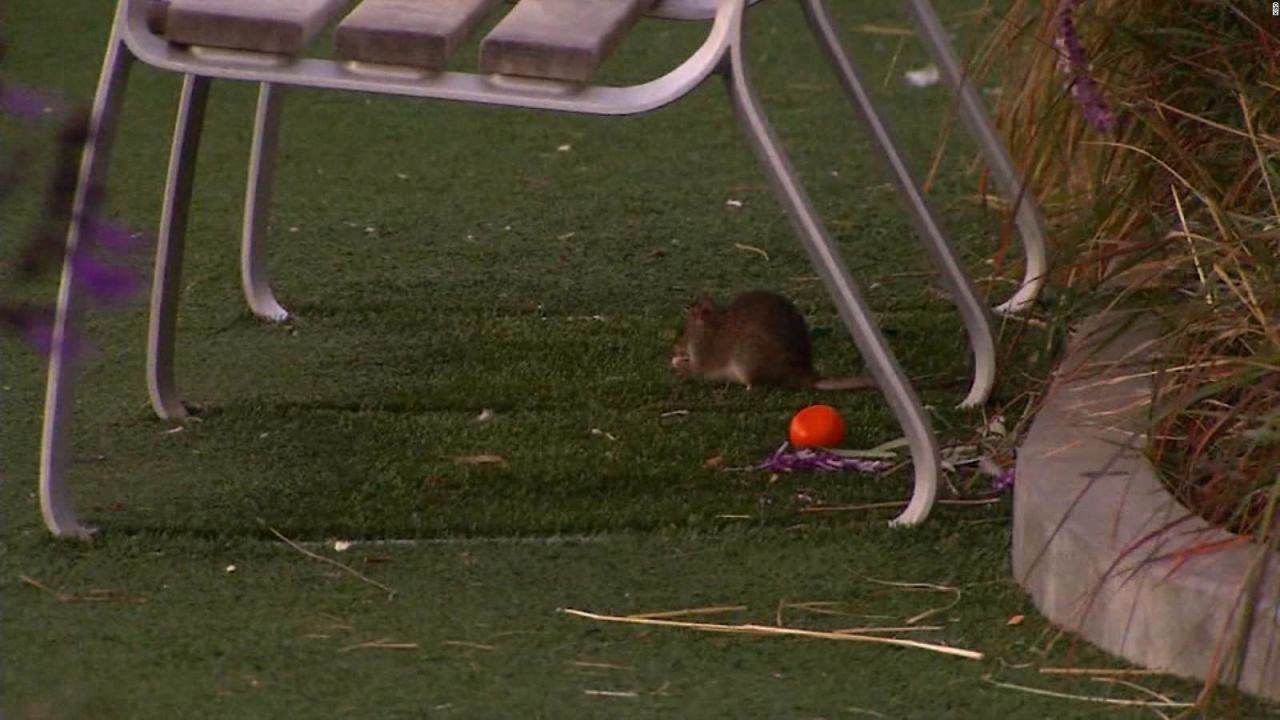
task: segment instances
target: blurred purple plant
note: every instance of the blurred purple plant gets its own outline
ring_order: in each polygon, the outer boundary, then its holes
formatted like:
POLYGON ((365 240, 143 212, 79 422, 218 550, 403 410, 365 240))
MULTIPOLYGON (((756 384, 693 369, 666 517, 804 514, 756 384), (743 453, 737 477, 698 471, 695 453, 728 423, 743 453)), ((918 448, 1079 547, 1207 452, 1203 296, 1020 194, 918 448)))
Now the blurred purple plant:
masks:
MULTIPOLYGON (((17 261, 0 267, 17 275, 5 284, 12 286, 19 281, 31 281, 59 267, 66 260, 65 241, 70 223, 80 222, 81 234, 75 253, 69 260, 77 286, 99 305, 119 305, 135 295, 140 283, 136 273, 111 262, 138 248, 141 236, 99 217, 100 188, 90 188, 90 201, 83 217, 73 217, 74 200, 82 151, 89 138, 89 117, 86 111, 73 109, 58 95, 0 81, 0 115, 23 123, 34 124, 57 120, 57 161, 45 192, 44 209, 17 261)), ((0 301, 0 322, 38 352, 48 355, 53 349, 54 307, 0 301)), ((0 200, 4 197, 24 174, 16 168, 28 164, 21 160, 30 154, 21 148, 11 168, 0 167, 0 200)), ((63 340, 63 354, 75 355, 81 347, 81 338, 69 333, 63 340)))
POLYGON ((1056 16, 1057 29, 1055 44, 1059 51, 1059 67, 1068 77, 1072 94, 1081 108, 1087 122, 1100 132, 1110 132, 1116 128, 1115 118, 1090 71, 1087 55, 1074 23, 1074 15, 1082 0, 1060 0, 1056 16))
POLYGON ((993 477, 991 486, 994 493, 1001 494, 1012 491, 1015 481, 1015 476, 1013 467, 1000 472, 993 477))

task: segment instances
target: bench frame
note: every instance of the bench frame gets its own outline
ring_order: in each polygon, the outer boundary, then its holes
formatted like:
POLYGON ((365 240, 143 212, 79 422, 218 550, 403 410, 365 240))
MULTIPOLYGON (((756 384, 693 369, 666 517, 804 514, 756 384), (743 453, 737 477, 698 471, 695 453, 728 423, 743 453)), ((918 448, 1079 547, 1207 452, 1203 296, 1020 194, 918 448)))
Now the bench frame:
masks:
MULTIPOLYGON (((84 151, 65 253, 74 255, 95 190, 103 185, 132 61, 183 74, 157 241, 148 330, 147 384, 152 407, 160 418, 183 419, 188 412, 174 389, 173 348, 186 224, 209 85, 213 78, 260 83, 246 193, 240 267, 245 298, 255 315, 277 323, 289 317, 269 287, 263 251, 284 88, 290 85, 598 115, 625 115, 648 112, 678 100, 715 73, 723 78, 741 127, 774 194, 785 210, 872 376, 885 395, 907 439, 914 466, 914 490, 910 503, 891 525, 913 525, 924 521, 936 499, 940 465, 938 449, 926 412, 884 338, 834 242, 814 208, 766 116, 748 75, 743 28, 749 7, 761 0, 659 0, 647 15, 680 20, 713 20, 707 39, 686 61, 664 76, 636 86, 611 87, 447 71, 443 72, 173 45, 147 29, 147 0, 119 0, 92 110, 90 140, 84 151)), ((963 319, 974 356, 974 379, 962 407, 983 404, 995 383, 995 346, 987 311, 901 155, 888 125, 877 111, 856 68, 841 45, 825 0, 800 0, 811 29, 882 158, 915 229, 937 265, 963 319)), ((1027 266, 1021 286, 996 312, 1018 314, 1034 303, 1047 269, 1043 222, 928 0, 905 0, 919 32, 957 96, 960 114, 1015 212, 1027 266)), ((65 471, 74 370, 63 340, 79 322, 83 303, 74 280, 75 264, 66 261, 62 271, 48 373, 40 465, 40 501, 44 522, 54 536, 87 539, 96 531, 80 521, 66 488, 65 471)))

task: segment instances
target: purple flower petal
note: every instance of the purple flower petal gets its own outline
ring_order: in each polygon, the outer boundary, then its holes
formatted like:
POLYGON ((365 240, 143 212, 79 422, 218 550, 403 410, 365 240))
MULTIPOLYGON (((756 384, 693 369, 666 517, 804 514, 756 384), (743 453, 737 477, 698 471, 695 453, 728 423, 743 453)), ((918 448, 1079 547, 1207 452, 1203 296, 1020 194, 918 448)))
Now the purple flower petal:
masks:
POLYGON ((1109 132, 1115 128, 1115 120, 1090 71, 1086 53, 1074 25, 1073 15, 1081 0, 1061 0, 1057 13, 1058 35, 1056 41, 1060 54, 1060 65, 1070 75, 1072 94, 1081 107, 1087 121, 1099 131, 1109 132))
POLYGON ((1014 469, 1010 468, 1002 471, 993 478, 992 483, 992 490, 997 493, 1004 493, 1013 489, 1015 478, 1014 469))
POLYGON ((134 274, 126 270, 101 263, 83 252, 77 252, 72 259, 74 276, 81 286, 92 294, 98 302, 105 304, 118 304, 127 300, 134 294, 138 286, 138 279, 134 274))
POLYGON ((52 94, 6 83, 0 86, 0 112, 26 121, 37 120, 54 113, 60 112, 63 108, 64 104, 60 97, 52 94))

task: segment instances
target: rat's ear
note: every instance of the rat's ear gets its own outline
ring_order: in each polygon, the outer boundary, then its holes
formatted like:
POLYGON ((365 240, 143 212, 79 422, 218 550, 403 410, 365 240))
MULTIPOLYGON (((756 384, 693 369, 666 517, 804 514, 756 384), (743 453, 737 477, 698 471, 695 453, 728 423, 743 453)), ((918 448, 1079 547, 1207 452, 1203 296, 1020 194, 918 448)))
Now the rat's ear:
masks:
POLYGON ((708 296, 703 296, 688 306, 687 310, 690 320, 700 322, 705 321, 711 314, 715 308, 714 301, 708 296))

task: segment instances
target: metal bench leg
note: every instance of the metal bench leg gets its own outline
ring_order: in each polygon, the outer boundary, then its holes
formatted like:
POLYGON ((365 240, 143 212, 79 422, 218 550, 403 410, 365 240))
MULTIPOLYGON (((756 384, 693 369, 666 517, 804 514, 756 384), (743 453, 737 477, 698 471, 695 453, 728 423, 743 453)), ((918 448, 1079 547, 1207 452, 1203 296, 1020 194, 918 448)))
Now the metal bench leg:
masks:
POLYGON ((269 284, 262 247, 267 232, 269 209, 273 186, 274 166, 281 116, 284 86, 271 83, 261 83, 255 118, 246 192, 241 257, 241 277, 244 294, 253 313, 263 319, 279 322, 288 318, 289 314, 276 300, 269 284))
POLYGON ((147 370, 148 390, 152 406, 159 417, 166 419, 181 419, 188 415, 175 389, 173 367, 175 325, 180 295, 184 243, 198 150, 210 84, 210 78, 186 74, 183 81, 170 155, 158 237, 151 297, 151 308, 148 335, 147 370))
POLYGON ((48 368, 40 461, 39 495, 43 520, 48 530, 56 537, 88 539, 95 529, 81 523, 66 487, 67 439, 71 420, 75 373, 74 339, 79 327, 83 298, 75 277, 76 265, 71 261, 77 251, 87 216, 92 212, 105 177, 117 120, 124 98, 132 56, 118 36, 118 19, 108 44, 93 105, 88 138, 83 152, 73 203, 73 215, 69 226, 52 336, 52 346, 48 368))
POLYGON ((996 353, 994 339, 986 307, 977 294, 954 249, 942 231, 928 202, 916 183, 898 150, 891 131, 876 109, 855 67, 841 45, 825 0, 801 0, 809 26, 836 72, 841 86, 859 114, 889 170, 899 196, 908 212, 917 233, 924 241, 949 290, 965 324, 974 356, 974 379, 967 397, 960 403, 961 407, 973 407, 986 401, 994 385, 996 353))
POLYGON ((935 59, 948 83, 957 94, 960 116, 983 155, 999 188, 1015 211, 1015 218, 1024 249, 1025 265, 1024 279, 1017 292, 994 310, 999 313, 1016 314, 1023 312, 1033 304, 1045 280, 1047 271, 1045 223, 1039 206, 1024 184, 994 126, 973 84, 969 81, 956 53, 929 0, 909 0, 908 5, 918 32, 935 59))
POLYGON ((923 521, 930 512, 937 493, 939 466, 938 450, 928 418, 914 391, 887 345, 833 241, 811 204, 763 111, 760 101, 750 83, 743 58, 742 37, 739 31, 722 70, 740 124, 775 195, 787 211, 792 224, 853 338, 869 371, 883 391, 908 441, 913 460, 915 483, 912 499, 902 514, 892 521, 891 525, 914 525, 923 521))

